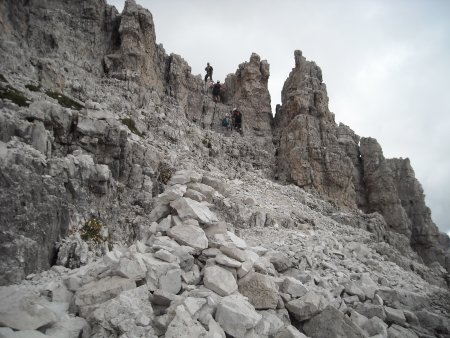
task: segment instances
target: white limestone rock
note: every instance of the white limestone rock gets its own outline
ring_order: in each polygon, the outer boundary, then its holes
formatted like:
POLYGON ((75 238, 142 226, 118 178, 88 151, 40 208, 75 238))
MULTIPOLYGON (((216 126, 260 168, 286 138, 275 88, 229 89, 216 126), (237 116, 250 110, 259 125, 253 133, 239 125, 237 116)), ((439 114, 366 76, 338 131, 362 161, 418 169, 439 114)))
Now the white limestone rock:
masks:
POLYGON ((216 262, 216 263, 224 266, 233 268, 237 268, 241 267, 242 263, 237 260, 234 259, 223 254, 219 254, 214 258, 216 262))
POLYGON ((286 293, 290 295, 294 298, 298 298, 304 296, 308 291, 308 289, 298 280, 292 277, 288 277, 290 276, 284 278, 283 282, 281 285, 280 290, 284 293, 286 293))
POLYGON ((294 316, 297 320, 302 321, 309 319, 324 309, 326 305, 326 299, 321 295, 311 291, 310 291, 302 297, 291 301, 286 304, 286 307, 290 314, 294 316))
POLYGON ((197 250, 202 250, 208 248, 208 240, 203 229, 197 226, 186 224, 182 224, 184 225, 175 226, 168 230, 167 234, 174 239, 180 244, 189 246, 197 250))
POLYGON ((15 286, 0 287, 0 326, 4 326, 12 328, 16 330, 33 330, 43 326, 51 324, 56 322, 58 318, 56 314, 47 306, 48 302, 41 298, 34 291, 19 288, 15 286))
POLYGON ((248 259, 248 255, 247 254, 244 250, 240 249, 233 245, 229 244, 230 245, 223 245, 220 247, 220 251, 226 255, 232 258, 241 262, 243 262, 247 260, 248 259))
POLYGON ((389 323, 393 323, 401 326, 405 326, 406 320, 403 310, 391 308, 392 307, 385 306, 384 308, 386 315, 386 321, 389 323))
POLYGON ((154 255, 155 257, 166 262, 172 263, 174 262, 178 263, 179 260, 177 256, 174 255, 168 251, 163 249, 161 249, 154 253, 154 255))
POLYGON ((257 309, 276 309, 278 304, 279 297, 278 296, 278 289, 272 277, 268 276, 255 272, 251 272, 241 279, 239 280, 238 285, 239 291, 242 295, 247 297, 250 303, 257 309))
POLYGON ((70 338, 89 337, 91 329, 87 322, 84 318, 76 317, 69 317, 59 321, 54 325, 53 325, 45 331, 45 334, 49 336, 61 338, 70 338))
POLYGON ((201 324, 197 321, 192 319, 188 311, 180 304, 175 311, 175 316, 169 325, 165 334, 165 338, 196 337, 203 337, 206 333, 206 331, 201 324))
POLYGON ((151 254, 145 254, 144 261, 147 267, 146 282, 148 287, 150 291, 154 291, 160 289, 176 294, 180 291, 181 287, 181 272, 180 266, 176 263, 169 263, 156 258, 151 254))
POLYGON ((359 288, 361 290, 364 292, 366 298, 370 299, 374 299, 375 294, 376 292, 379 288, 377 284, 373 281, 368 273, 363 273, 358 281, 356 281, 356 284, 359 288))
POLYGON ((75 304, 80 308, 80 312, 83 317, 85 317, 94 310, 98 305, 115 297, 124 291, 132 289, 136 287, 135 281, 129 279, 117 276, 113 276, 111 277, 106 277, 97 281, 94 281, 84 285, 75 293, 75 304))
POLYGON ((275 338, 309 338, 306 336, 293 326, 291 325, 289 325, 282 331, 278 334, 277 334, 275 338))
POLYGON ((181 197, 185 194, 187 189, 186 185, 178 184, 174 184, 176 185, 169 186, 163 193, 159 194, 156 198, 157 204, 164 205, 166 205, 175 200, 181 197))
POLYGON ((394 324, 387 329, 388 337, 389 338, 419 338, 419 336, 414 332, 408 329, 398 325, 394 324))
POLYGON ((316 315, 304 324, 303 329, 308 336, 312 338, 325 338, 323 337, 332 338, 367 338, 366 334, 347 317, 343 313, 331 306, 327 306, 322 312, 316 315))
POLYGON ((112 273, 115 275, 130 279, 135 281, 137 280, 141 280, 146 276, 147 269, 145 265, 142 260, 135 259, 131 259, 126 257, 121 257, 118 264, 112 269, 112 273))
POLYGON ((262 315, 262 318, 257 325, 255 332, 261 337, 265 336, 274 337, 284 326, 283 321, 276 315, 274 311, 269 310, 267 311, 258 311, 258 313, 262 315))
POLYGON ((211 290, 222 296, 227 296, 235 292, 238 288, 236 281, 231 272, 219 266, 213 265, 214 266, 209 266, 204 269, 204 276, 203 281, 205 286, 211 290))
POLYGON ((237 294, 224 297, 219 304, 215 315, 215 319, 226 333, 236 338, 244 338, 249 330, 254 329, 260 320, 261 320, 262 316, 256 312, 252 305, 241 296, 242 295, 237 294))
POLYGON ((125 334, 128 336, 141 337, 145 334, 151 337, 152 329, 150 325, 153 315, 153 309, 149 300, 150 293, 145 285, 129 290, 123 292, 115 298, 99 305, 92 315, 91 323, 94 336, 104 330, 115 333, 116 335, 125 334))
POLYGON ((184 220, 192 218, 197 220, 201 223, 206 225, 210 225, 218 222, 217 216, 205 205, 189 198, 181 197, 176 200, 170 203, 170 206, 176 210, 180 219, 184 220))

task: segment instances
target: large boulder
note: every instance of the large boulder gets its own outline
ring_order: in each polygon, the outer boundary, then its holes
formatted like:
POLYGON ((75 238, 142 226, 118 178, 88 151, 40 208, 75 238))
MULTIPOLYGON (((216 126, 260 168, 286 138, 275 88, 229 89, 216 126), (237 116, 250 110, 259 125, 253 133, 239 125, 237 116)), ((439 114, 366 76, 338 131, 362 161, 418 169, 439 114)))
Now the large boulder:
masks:
POLYGON ((75 293, 75 304, 80 308, 80 312, 84 317, 86 316, 98 307, 98 305, 115 297, 123 291, 129 290, 135 288, 136 284, 133 280, 116 276, 106 277, 102 279, 85 284, 75 293))
POLYGON ((304 324, 303 329, 308 336, 312 338, 364 338, 366 337, 365 333, 346 316, 343 313, 331 306, 327 306, 321 313, 315 316, 304 324))
POLYGON ((312 317, 324 309, 326 305, 326 301, 324 297, 317 293, 310 291, 301 297, 288 302, 286 305, 286 307, 290 314, 299 321, 304 321, 312 317))
POLYGON ((23 289, 13 286, 0 288, 0 326, 4 326, 19 330, 33 330, 56 322, 58 317, 50 308, 47 301, 39 297, 39 295, 29 290, 23 289))
POLYGON ((256 327, 262 316, 256 312, 254 308, 241 295, 235 294, 237 295, 231 295, 223 298, 217 307, 217 310, 215 315, 215 319, 227 334, 237 338, 244 338, 248 331, 256 327))
POLYGON ((240 293, 248 298, 249 302, 257 309, 276 309, 278 302, 279 298, 278 293, 278 289, 272 277, 255 272, 251 272, 238 281, 238 285, 240 293))
POLYGON ((208 240, 205 233, 203 229, 197 226, 189 224, 183 223, 184 224, 174 226, 166 232, 170 237, 174 238, 180 244, 189 246, 197 250, 202 250, 208 248, 208 240))
POLYGON ((238 286, 236 281, 231 272, 225 269, 215 265, 213 266, 209 266, 204 269, 204 277, 203 281, 205 286, 211 290, 222 296, 227 296, 238 290, 238 286))
POLYGON ((152 331, 151 322, 153 318, 153 309, 149 300, 150 294, 145 284, 140 287, 125 291, 118 295, 117 297, 99 305, 98 308, 94 311, 90 320, 94 336, 104 333, 126 334, 128 336, 141 337, 145 335, 150 335, 152 331))
POLYGON ((209 210, 209 208, 205 205, 189 198, 182 197, 170 203, 170 206, 176 210, 179 216, 182 220, 191 219, 195 219, 202 223, 206 225, 210 225, 218 222, 217 216, 209 210))
POLYGON ((175 312, 175 316, 169 325, 165 334, 166 338, 191 337, 203 337, 206 333, 206 331, 200 323, 192 318, 188 311, 181 305, 176 308, 175 312))

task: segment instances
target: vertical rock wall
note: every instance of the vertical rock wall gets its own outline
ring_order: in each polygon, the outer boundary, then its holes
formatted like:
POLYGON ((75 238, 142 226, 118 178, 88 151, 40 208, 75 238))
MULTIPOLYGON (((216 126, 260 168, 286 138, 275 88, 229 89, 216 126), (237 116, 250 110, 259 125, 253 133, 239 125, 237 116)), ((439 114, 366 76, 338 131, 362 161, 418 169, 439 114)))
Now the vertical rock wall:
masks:
POLYGON ((272 122, 271 101, 270 94, 268 90, 268 81, 270 74, 270 66, 266 60, 261 60, 259 55, 253 53, 250 58, 249 62, 245 62, 240 64, 235 74, 229 74, 225 81, 225 101, 230 105, 237 107, 243 114, 243 127, 246 132, 262 137, 271 137, 272 122))
POLYGON ((300 51, 295 51, 295 66, 284 85, 282 93, 282 106, 278 109, 275 119, 274 137, 277 147, 277 177, 283 181, 292 182, 308 190, 318 192, 321 197, 334 203, 339 207, 353 209, 357 207, 368 213, 379 212, 384 218, 389 230, 405 235, 409 240, 411 245, 426 262, 438 261, 445 267, 448 263, 448 246, 439 242, 439 232, 431 217, 431 213, 425 202, 422 187, 415 177, 408 159, 385 159, 381 147, 374 138, 361 138, 348 127, 342 124, 336 125, 333 115, 328 108, 328 97, 320 68, 315 63, 306 61, 300 51))
POLYGON ((322 81, 322 74, 320 69, 315 63, 306 61, 300 51, 295 51, 295 65, 284 85, 282 93, 282 107, 275 117, 275 139, 278 144, 278 176, 283 180, 291 181, 307 190, 315 190, 325 199, 343 207, 354 208, 356 197, 355 189, 353 184, 354 168, 351 160, 339 143, 339 134, 333 115, 328 108, 328 98, 325 85, 322 81))

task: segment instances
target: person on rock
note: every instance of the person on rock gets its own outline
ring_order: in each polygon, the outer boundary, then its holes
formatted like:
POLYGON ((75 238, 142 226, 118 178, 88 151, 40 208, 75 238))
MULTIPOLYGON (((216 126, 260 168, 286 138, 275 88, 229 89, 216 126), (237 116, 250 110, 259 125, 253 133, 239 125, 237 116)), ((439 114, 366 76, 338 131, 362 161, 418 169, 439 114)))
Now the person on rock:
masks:
POLYGON ((213 98, 214 102, 220 102, 220 93, 222 85, 221 85, 220 81, 217 81, 214 85, 212 91, 213 98))
POLYGON ((229 113, 227 113, 222 120, 222 125, 227 131, 231 130, 232 126, 231 121, 231 114, 229 113))
POLYGON ((242 115, 240 111, 235 108, 233 110, 233 119, 234 123, 233 125, 234 129, 241 133, 242 129, 242 115))
POLYGON ((208 78, 212 81, 213 68, 208 61, 206 68, 205 69, 206 73, 205 77, 205 81, 206 83, 208 78))

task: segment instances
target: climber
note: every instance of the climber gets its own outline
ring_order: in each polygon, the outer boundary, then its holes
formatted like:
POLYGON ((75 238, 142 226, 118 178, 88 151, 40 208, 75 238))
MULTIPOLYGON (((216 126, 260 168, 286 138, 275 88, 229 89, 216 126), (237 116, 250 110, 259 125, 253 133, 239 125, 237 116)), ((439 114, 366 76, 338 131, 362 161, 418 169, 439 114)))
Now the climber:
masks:
POLYGON ((231 117, 230 113, 227 113, 222 120, 222 126, 228 130, 230 130, 232 126, 231 125, 231 117))
POLYGON ((205 69, 206 73, 205 78, 205 82, 207 82, 208 77, 212 82, 212 79, 213 67, 209 65, 211 64, 208 62, 206 67, 205 69))
POLYGON ((212 91, 213 98, 214 102, 220 102, 220 94, 221 86, 220 81, 217 81, 216 84, 214 84, 212 91))
POLYGON ((243 131, 242 130, 242 115, 240 111, 235 108, 233 110, 233 128, 239 132, 243 131))

